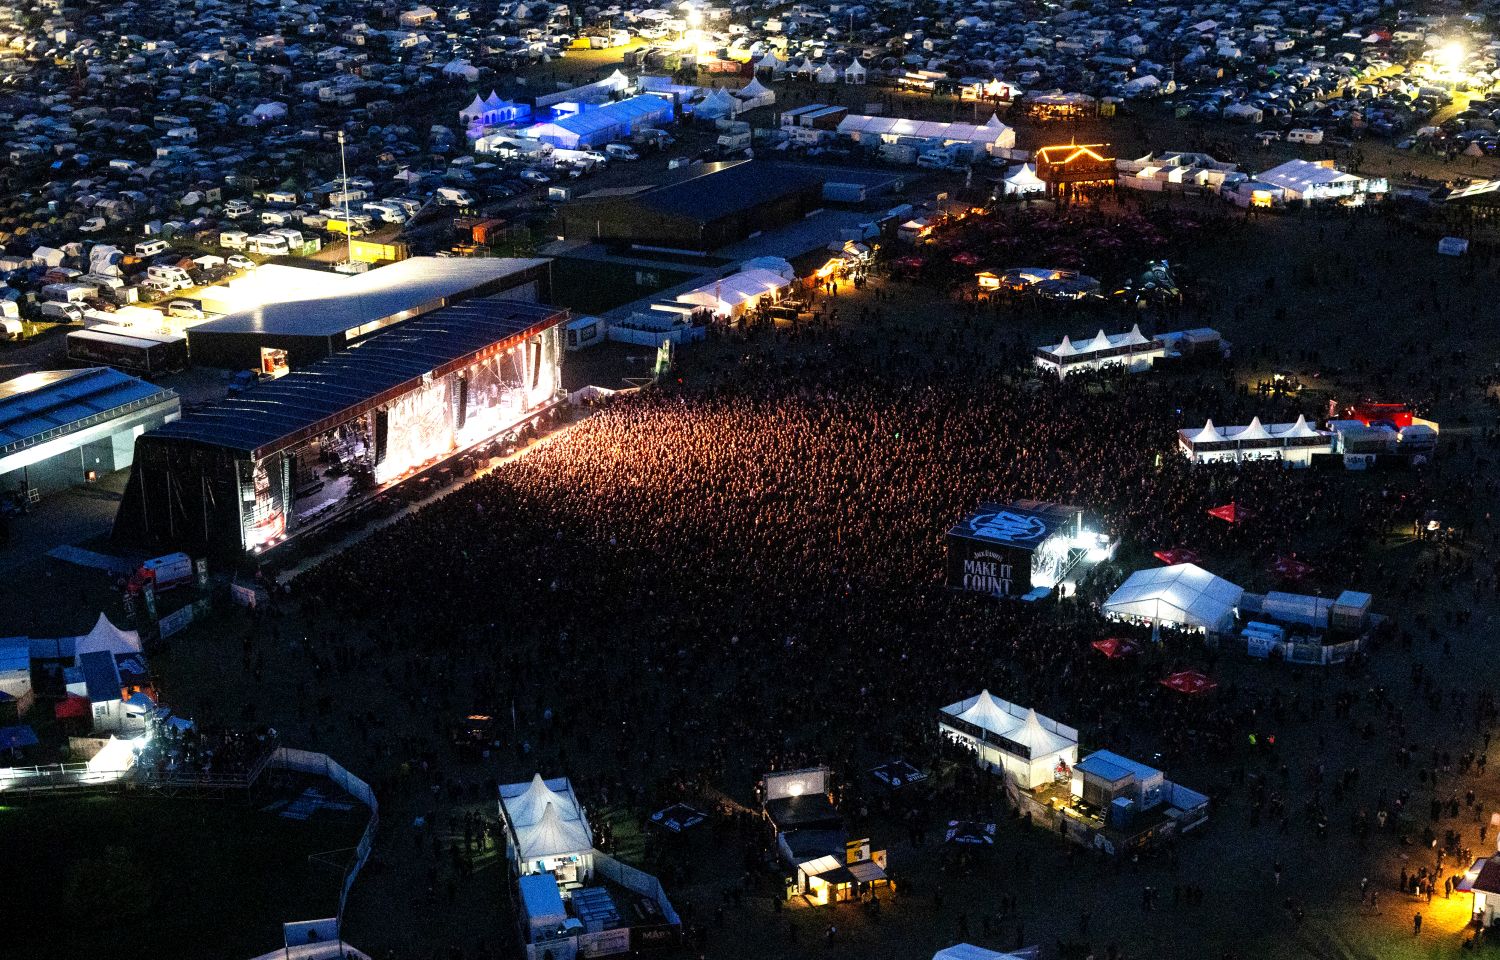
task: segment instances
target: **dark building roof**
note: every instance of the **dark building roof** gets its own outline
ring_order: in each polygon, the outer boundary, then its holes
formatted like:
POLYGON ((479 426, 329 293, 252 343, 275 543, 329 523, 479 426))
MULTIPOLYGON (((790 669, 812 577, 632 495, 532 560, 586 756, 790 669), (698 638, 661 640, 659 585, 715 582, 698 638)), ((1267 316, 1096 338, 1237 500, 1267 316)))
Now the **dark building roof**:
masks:
POLYGON ((147 437, 190 441, 248 452, 255 459, 357 415, 359 406, 369 407, 408 390, 426 374, 442 375, 470 360, 475 354, 497 345, 518 341, 565 320, 566 312, 557 308, 504 300, 473 300, 445 307, 399 325, 272 382, 259 385, 239 395, 188 413, 178 420, 152 431, 147 437))
POLYGON ((805 168, 754 160, 705 164, 691 176, 622 201, 661 214, 707 223, 821 185, 821 179, 815 172, 805 168))
POLYGON ((0 384, 0 456, 52 436, 63 435, 124 412, 123 408, 165 401, 176 396, 170 391, 109 368, 91 368, 78 370, 43 371, 27 374, 0 384))

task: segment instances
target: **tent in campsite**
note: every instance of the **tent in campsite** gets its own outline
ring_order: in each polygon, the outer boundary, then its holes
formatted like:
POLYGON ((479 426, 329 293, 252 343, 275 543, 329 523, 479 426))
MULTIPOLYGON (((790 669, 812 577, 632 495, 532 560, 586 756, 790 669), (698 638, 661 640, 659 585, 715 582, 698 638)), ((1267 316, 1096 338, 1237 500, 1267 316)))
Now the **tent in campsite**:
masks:
POLYGON ((1024 708, 995 697, 983 689, 978 695, 941 708, 938 723, 940 732, 974 751, 981 765, 992 772, 1001 772, 1012 777, 1023 789, 1033 789, 1051 782, 1060 768, 1070 769, 1077 760, 1078 731, 1037 714, 1034 709, 1024 708))
POLYGON ((1233 628, 1236 611, 1244 592, 1242 588, 1191 563, 1135 571, 1105 602, 1102 610, 1109 616, 1131 621, 1180 627, 1216 634, 1225 633, 1233 628))

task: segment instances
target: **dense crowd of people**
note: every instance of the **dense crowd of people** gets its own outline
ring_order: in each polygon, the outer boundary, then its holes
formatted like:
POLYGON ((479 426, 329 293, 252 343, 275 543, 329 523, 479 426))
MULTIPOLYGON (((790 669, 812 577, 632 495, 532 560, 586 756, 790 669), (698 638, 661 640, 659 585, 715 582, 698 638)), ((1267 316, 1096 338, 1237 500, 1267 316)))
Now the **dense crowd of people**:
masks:
MULTIPOLYGON (((878 795, 862 771, 897 756, 926 765, 941 756, 935 710, 984 688, 1082 729, 1084 739, 1165 767, 1254 829, 1326 839, 1330 830, 1364 845, 1371 834, 1448 851, 1448 872, 1474 839, 1451 826, 1448 802, 1429 826, 1413 817, 1414 799, 1460 778, 1435 755, 1418 788, 1359 783, 1359 763, 1318 762, 1282 761, 1278 744, 1299 727, 1334 717, 1364 744, 1379 738, 1425 752, 1422 715, 1456 713, 1478 730, 1494 722, 1495 704, 1418 678, 1407 696, 1368 679, 1359 660, 1317 686, 1228 682, 1206 698, 1180 695, 1158 681, 1184 665, 1214 672, 1222 653, 1170 633, 1122 661, 1102 657, 1090 641, 1131 629, 1102 621, 1096 602, 1155 549, 1191 546, 1215 572, 1263 589, 1272 560, 1294 554, 1317 570, 1321 589, 1364 588, 1393 603, 1422 592, 1450 592, 1460 604, 1442 618, 1417 614, 1392 634, 1409 657, 1449 647, 1440 637, 1500 588, 1500 570, 1485 553, 1440 544, 1406 565, 1365 548, 1401 536, 1433 506, 1494 495, 1495 480, 1439 465, 1417 480, 1351 484, 1342 472, 1286 471, 1270 464, 1195 470, 1172 449, 1180 426, 1294 418, 1297 399, 1255 396, 1216 367, 1164 377, 1075 376, 1061 383, 1025 376, 1026 328, 1042 318, 1025 302, 953 303, 951 323, 903 329, 885 314, 898 285, 878 282, 871 296, 848 302, 832 287, 818 291, 816 322, 768 334, 797 349, 774 363, 748 356, 730 372, 614 399, 526 455, 317 565, 293 582, 300 647, 315 666, 296 700, 318 704, 318 724, 337 724, 339 676, 368 672, 435 723, 477 709, 501 718, 500 776, 522 780, 537 770, 572 775, 591 809, 647 811, 682 797, 753 796, 750 783, 765 770, 830 762, 850 819, 889 814, 888 833, 930 837, 929 801, 878 795), (1080 505, 1127 546, 1070 600, 1046 606, 995 602, 953 591, 943 582, 944 531, 977 504, 1028 497, 1080 505), (1247 519, 1231 525, 1206 511, 1233 502, 1247 519)), ((1463 362, 1432 354, 1398 383, 1405 396, 1450 397, 1462 389, 1463 362)), ((930 807, 979 818, 996 814, 1000 794, 986 778, 957 776, 930 807)), ((427 750, 418 762, 437 798, 483 801, 482 790, 443 779, 444 757, 427 750)), ((1319 362, 1290 343, 1256 349, 1266 362, 1319 362)), ((351 726, 373 751, 379 716, 366 708, 351 726)), ((1460 538, 1494 537, 1460 510, 1449 511, 1460 538)), ((1442 889, 1439 863, 1422 875, 1442 889)), ((418 739, 394 730, 398 751, 418 739)))

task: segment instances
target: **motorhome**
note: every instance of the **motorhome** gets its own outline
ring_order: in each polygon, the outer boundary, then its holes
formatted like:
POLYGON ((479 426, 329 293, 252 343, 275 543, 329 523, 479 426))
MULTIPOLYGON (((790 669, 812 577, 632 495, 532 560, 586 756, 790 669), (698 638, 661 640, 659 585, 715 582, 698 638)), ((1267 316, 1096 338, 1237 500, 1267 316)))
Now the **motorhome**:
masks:
POLYGON ((134 252, 136 256, 142 258, 154 256, 167 250, 170 247, 166 241, 159 239, 152 239, 139 242, 134 246, 134 252))
POLYGON ((248 237, 246 243, 246 249, 250 252, 268 256, 283 256, 289 254, 290 248, 286 237, 267 234, 256 234, 248 237))

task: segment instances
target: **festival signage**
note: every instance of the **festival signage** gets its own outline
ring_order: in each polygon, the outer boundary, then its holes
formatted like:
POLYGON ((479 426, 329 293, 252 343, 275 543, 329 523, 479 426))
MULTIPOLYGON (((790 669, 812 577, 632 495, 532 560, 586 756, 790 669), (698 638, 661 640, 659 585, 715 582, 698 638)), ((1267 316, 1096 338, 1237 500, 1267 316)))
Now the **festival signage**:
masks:
POLYGON ((947 533, 947 580, 951 588, 997 597, 1021 596, 1032 590, 1033 557, 1045 543, 1057 536, 1074 537, 1082 526, 1078 509, 1055 504, 1026 501, 1006 505, 984 504, 976 511, 953 526, 947 533))

